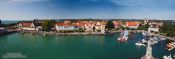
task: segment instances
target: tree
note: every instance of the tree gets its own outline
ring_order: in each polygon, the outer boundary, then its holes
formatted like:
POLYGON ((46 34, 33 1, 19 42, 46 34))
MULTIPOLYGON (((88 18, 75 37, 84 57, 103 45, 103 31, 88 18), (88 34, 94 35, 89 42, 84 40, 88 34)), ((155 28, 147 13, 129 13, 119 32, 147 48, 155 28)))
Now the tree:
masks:
POLYGON ((115 26, 114 25, 112 21, 108 21, 105 27, 105 29, 111 30, 114 29, 115 26))
POLYGON ((140 24, 137 29, 140 30, 148 30, 149 24, 142 25, 140 24))
POLYGON ((44 20, 42 25, 43 31, 49 31, 53 28, 54 24, 54 21, 52 20, 44 20))
POLYGON ((171 36, 171 37, 175 36, 175 24, 166 23, 165 22, 161 28, 160 26, 160 32, 166 34, 167 36, 171 36))

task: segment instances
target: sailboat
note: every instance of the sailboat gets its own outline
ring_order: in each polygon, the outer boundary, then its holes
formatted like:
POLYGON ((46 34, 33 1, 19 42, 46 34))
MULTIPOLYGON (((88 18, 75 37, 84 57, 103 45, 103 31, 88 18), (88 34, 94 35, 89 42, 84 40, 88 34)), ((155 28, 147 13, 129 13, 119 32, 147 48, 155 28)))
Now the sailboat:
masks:
POLYGON ((122 32, 121 31, 120 37, 117 39, 120 41, 127 41, 128 39, 129 32, 126 30, 122 32))

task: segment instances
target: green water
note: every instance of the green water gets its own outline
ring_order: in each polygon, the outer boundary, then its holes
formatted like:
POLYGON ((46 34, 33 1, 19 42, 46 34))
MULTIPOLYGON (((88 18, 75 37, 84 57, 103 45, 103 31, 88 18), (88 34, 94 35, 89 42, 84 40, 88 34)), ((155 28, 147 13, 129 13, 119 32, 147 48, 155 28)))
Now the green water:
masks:
MULTIPOLYGON (((141 56, 145 55, 145 47, 137 47, 134 45, 134 41, 136 41, 137 35, 133 35, 129 40, 127 43, 121 43, 117 41, 117 36, 118 38, 119 33, 117 33, 114 35, 85 35, 67 36, 45 36, 37 35, 23 34, 15 33, 17 34, 13 34, 5 36, 0 36, 0 58, 2 58, 2 54, 3 55, 9 52, 19 52, 27 56, 25 59, 140 59, 141 56)), ((162 55, 166 53, 166 51, 164 52, 157 52, 153 53, 155 57, 160 58, 161 58, 162 55)), ((160 47, 155 47, 155 49, 160 49, 160 47)), ((154 51, 158 51, 160 50, 156 50, 154 51)), ((159 51, 163 51, 165 50, 161 50, 159 51)), ((164 48, 163 46, 162 48, 164 48)))

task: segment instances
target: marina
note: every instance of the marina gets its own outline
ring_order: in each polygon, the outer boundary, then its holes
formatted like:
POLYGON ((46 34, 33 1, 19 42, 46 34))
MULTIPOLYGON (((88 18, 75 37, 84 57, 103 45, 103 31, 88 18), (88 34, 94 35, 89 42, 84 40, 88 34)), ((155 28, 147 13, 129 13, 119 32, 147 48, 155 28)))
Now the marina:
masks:
POLYGON ((0 0, 0 59, 175 59, 175 12, 174 8, 175 4, 175 0, 115 0, 0 0))
MULTIPOLYGON (((157 42, 159 43, 153 45, 152 48, 152 50, 150 52, 151 47, 147 45, 147 49, 146 46, 137 46, 136 47, 135 42, 137 42, 141 39, 138 38, 139 36, 142 40, 144 37, 139 33, 131 34, 133 35, 132 37, 128 36, 128 38, 127 43, 121 43, 116 38, 120 36, 120 33, 116 33, 113 35, 100 35, 102 36, 86 35, 68 36, 47 36, 37 35, 25 34, 15 33, 17 34, 13 34, 5 36, 1 36, 0 39, 1 39, 0 46, 1 46, 0 51, 1 51, 0 56, 10 52, 19 52, 25 55, 27 57, 25 58, 33 59, 38 58, 43 59, 54 58, 54 59, 58 58, 63 59, 71 59, 69 58, 78 59, 119 59, 117 58, 124 59, 139 59, 144 56, 145 56, 149 53, 152 53, 152 55, 154 58, 158 58, 162 59, 164 57, 162 56, 168 55, 170 54, 168 50, 166 48, 165 50, 166 44, 164 41, 157 42), (41 53, 36 53, 36 52, 40 52, 41 53), (52 56, 49 55, 52 54, 52 56), (10 42, 10 46, 9 44, 10 42), (129 47, 129 51, 128 49, 129 47), (12 47, 14 48, 11 48, 12 47), (90 47, 92 48, 89 48, 90 47), (37 57, 36 56, 37 54, 37 57)), ((172 56, 175 52, 173 49, 171 52, 172 56)))

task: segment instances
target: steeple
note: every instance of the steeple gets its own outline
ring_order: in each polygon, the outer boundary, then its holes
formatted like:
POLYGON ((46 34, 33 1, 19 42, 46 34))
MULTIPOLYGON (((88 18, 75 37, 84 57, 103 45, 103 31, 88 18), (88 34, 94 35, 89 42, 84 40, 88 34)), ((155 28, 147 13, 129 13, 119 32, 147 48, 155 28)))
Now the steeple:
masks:
POLYGON ((144 20, 144 24, 147 24, 148 23, 148 19, 146 17, 144 20))

